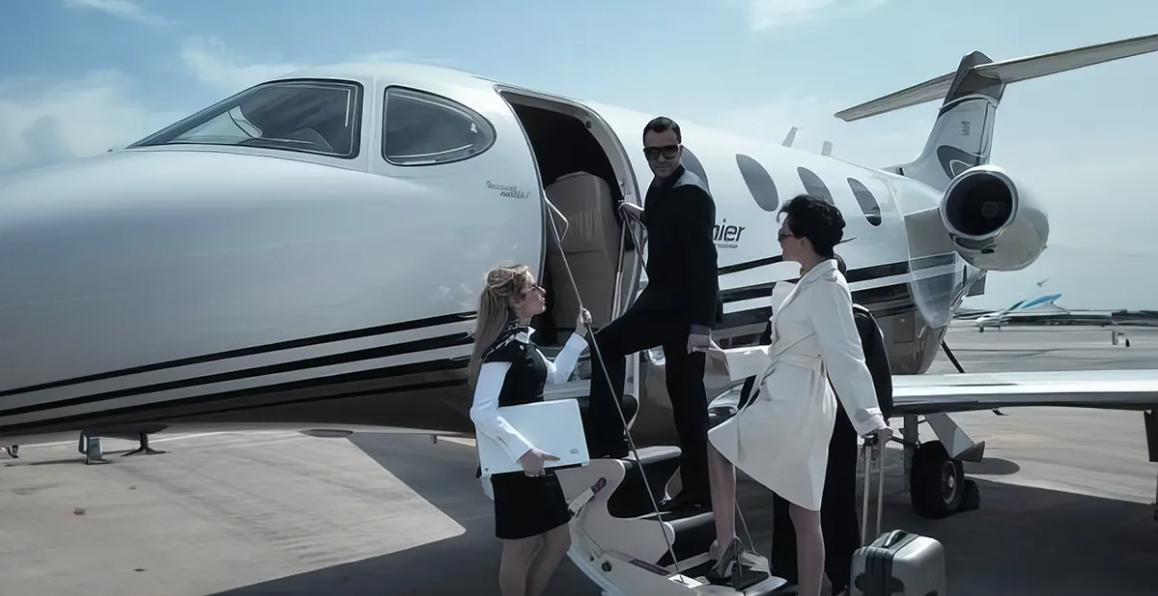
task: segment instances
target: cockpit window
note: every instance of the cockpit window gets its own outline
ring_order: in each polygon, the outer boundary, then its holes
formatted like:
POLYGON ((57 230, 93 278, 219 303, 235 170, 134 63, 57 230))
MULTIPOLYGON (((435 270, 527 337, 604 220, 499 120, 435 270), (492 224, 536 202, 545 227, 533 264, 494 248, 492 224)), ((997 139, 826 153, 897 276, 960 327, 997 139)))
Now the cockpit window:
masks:
POLYGON ((464 106, 445 98, 407 88, 391 87, 386 90, 384 111, 383 156, 389 163, 401 166, 415 166, 441 164, 468 159, 484 152, 495 142, 495 130, 485 118, 464 106))
POLYGON ((319 154, 350 159, 359 154, 362 89, 358 84, 332 81, 279 81, 253 87, 146 138, 129 147, 141 147, 171 145, 223 145, 266 148, 319 154))

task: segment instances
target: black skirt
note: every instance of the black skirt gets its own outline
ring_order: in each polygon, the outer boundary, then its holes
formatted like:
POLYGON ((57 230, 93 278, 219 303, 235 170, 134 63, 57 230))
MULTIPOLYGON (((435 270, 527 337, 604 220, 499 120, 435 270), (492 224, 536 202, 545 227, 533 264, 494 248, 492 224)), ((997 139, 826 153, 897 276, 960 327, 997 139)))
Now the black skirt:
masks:
POLYGON ((502 539, 520 539, 538 535, 570 522, 571 517, 566 499, 558 479, 553 472, 547 471, 546 475, 538 477, 529 477, 521 472, 498 474, 491 477, 494 498, 495 526, 496 537, 502 539))

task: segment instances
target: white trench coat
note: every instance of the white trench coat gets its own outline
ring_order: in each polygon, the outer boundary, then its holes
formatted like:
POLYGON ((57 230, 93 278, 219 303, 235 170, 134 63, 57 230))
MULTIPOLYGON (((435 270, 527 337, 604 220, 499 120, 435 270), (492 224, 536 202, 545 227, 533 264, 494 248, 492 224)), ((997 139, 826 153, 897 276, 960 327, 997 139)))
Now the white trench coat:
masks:
POLYGON ((829 377, 857 432, 863 436, 885 426, 877 400, 874 385, 865 363, 858 331, 854 322, 850 292, 845 278, 839 273, 834 260, 826 260, 807 271, 772 315, 772 345, 723 351, 733 380, 757 374, 757 394, 742 411, 708 432, 712 445, 738 468, 790 502, 808 510, 820 511, 831 435, 835 421, 837 404, 829 377), (758 367, 752 368, 752 352, 759 352, 758 367))

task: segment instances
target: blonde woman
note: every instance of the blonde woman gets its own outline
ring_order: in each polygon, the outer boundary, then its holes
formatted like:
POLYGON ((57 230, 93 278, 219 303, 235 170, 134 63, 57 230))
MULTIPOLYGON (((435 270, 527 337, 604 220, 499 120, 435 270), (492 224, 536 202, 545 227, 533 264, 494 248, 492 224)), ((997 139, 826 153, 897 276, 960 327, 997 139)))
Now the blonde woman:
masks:
POLYGON ((520 472, 491 475, 495 515, 496 536, 504 542, 498 581, 502 596, 539 596, 570 547, 568 504, 557 477, 543 465, 558 458, 537 448, 500 416, 497 408, 542 401, 545 384, 565 383, 573 371, 580 355, 587 345, 584 338, 591 315, 580 308, 575 331, 553 362, 545 357, 532 342, 531 318, 545 311, 545 291, 537 284, 529 268, 523 265, 497 267, 489 272, 479 302, 474 348, 469 367, 469 379, 475 393, 470 414, 477 431, 495 440, 524 470, 520 472))

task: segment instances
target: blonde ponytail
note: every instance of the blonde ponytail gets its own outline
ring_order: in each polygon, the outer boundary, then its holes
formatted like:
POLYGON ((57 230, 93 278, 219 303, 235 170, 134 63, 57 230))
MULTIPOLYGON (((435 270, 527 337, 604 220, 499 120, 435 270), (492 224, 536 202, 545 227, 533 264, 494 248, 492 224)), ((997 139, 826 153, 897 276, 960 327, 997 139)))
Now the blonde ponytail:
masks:
POLYGON ((472 354, 468 369, 468 382, 473 391, 476 385, 484 353, 498 338, 506 327, 512 315, 510 299, 524 291, 530 286, 531 274, 529 267, 522 265, 499 266, 487 273, 485 286, 479 297, 477 319, 472 354))

